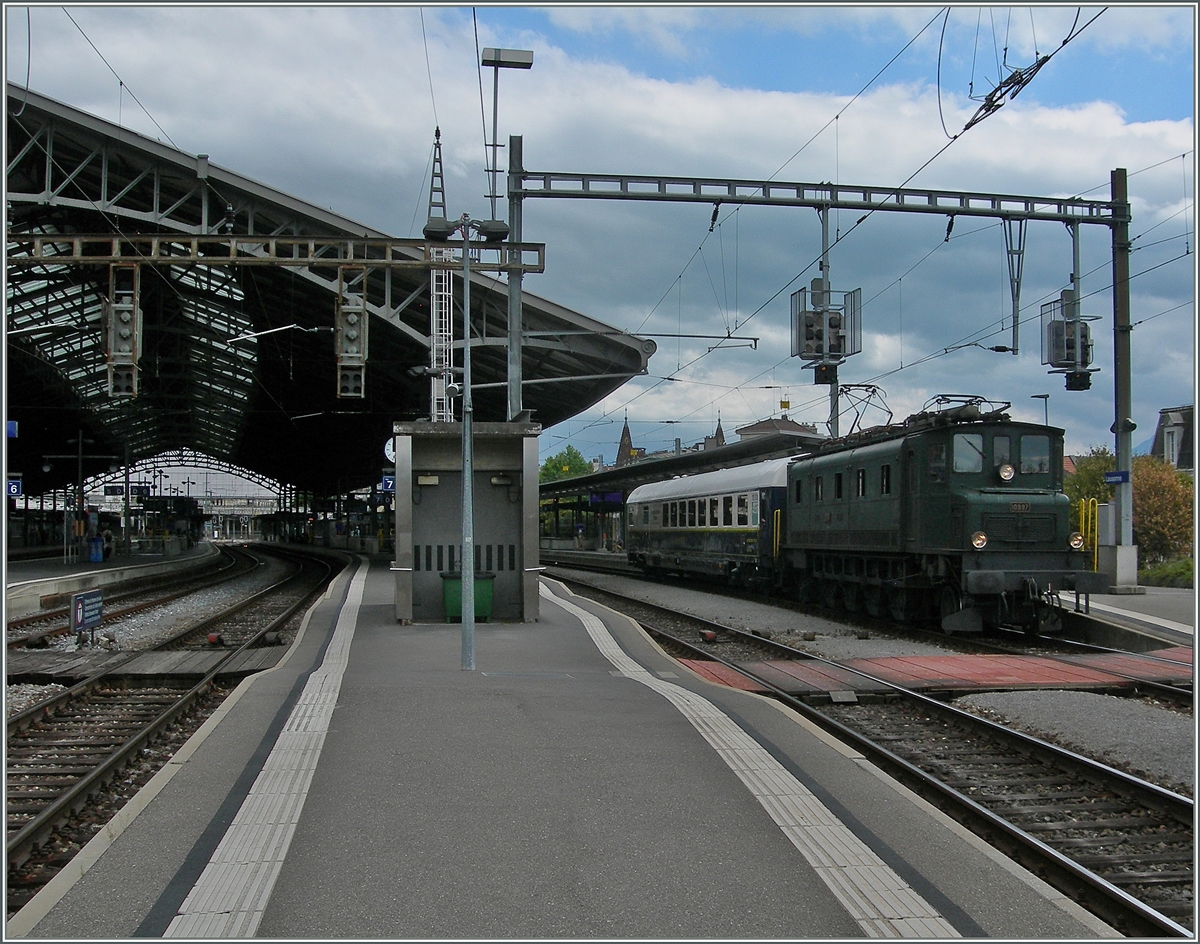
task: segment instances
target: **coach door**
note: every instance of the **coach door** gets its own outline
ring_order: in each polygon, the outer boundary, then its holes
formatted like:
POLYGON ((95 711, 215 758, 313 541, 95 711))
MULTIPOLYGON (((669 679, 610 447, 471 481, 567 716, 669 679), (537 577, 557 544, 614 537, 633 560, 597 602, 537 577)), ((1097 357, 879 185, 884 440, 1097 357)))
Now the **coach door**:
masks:
POLYGON ((916 532, 916 526, 920 519, 918 513, 921 485, 920 465, 915 445, 906 443, 902 453, 902 477, 903 484, 901 506, 901 546, 910 551, 914 551, 918 544, 918 536, 916 532))

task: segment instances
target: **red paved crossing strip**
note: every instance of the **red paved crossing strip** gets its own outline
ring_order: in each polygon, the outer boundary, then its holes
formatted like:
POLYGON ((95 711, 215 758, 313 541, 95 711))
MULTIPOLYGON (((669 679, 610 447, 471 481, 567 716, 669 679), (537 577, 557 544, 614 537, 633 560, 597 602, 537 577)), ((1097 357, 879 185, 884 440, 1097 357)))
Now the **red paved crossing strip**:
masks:
MULTIPOLYGON (((1177 684, 1192 682, 1191 648, 1179 647, 1146 655, 1119 653, 1051 657, 990 654, 931 656, 910 656, 849 660, 845 665, 887 682, 916 690, 984 691, 1002 689, 1042 689, 1108 690, 1134 685, 1132 679, 1177 684), (1180 660, 1174 664, 1163 659, 1180 660)), ((858 692, 879 691, 887 685, 865 679, 851 671, 818 661, 765 661, 746 664, 745 668, 767 683, 791 694, 800 695, 852 690, 858 692)), ((746 691, 765 690, 719 663, 689 659, 680 661, 701 676, 715 682, 746 691)))

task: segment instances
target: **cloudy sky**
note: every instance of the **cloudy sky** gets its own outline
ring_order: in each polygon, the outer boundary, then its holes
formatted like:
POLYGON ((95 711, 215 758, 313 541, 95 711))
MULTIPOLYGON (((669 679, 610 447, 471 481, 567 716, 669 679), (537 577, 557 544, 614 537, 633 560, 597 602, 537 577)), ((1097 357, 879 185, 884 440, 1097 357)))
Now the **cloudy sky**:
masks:
MULTIPOLYGON (((533 69, 501 73, 499 137, 521 133, 528 170, 766 179, 1107 199, 1111 169, 1127 168, 1131 198, 1134 443, 1151 437, 1160 408, 1194 402, 1194 60, 1196 27, 1193 6, 950 8, 879 6, 594 7, 320 6, 114 6, 6 8, 6 69, 11 80, 154 137, 396 236, 418 235, 424 220, 434 126, 442 128, 449 212, 488 216, 484 142, 491 136, 491 71, 479 74, 477 48, 496 46, 534 50, 533 69), (1053 52, 1053 56, 1016 98, 953 141, 997 81, 1053 52)), ((602 404, 542 434, 542 456, 570 445, 611 463, 626 415, 636 443, 650 451, 697 442, 720 421, 726 430, 781 414, 824 427, 829 395, 789 353, 789 294, 814 277, 822 240, 815 210, 777 207, 723 208, 710 233, 711 205, 532 199, 525 204, 525 239, 547 243, 547 272, 525 279, 528 290, 659 343, 648 377, 630 381, 602 404), (733 335, 720 347, 698 335, 733 335)), ((845 211, 832 220, 831 274, 834 291, 863 290, 863 350, 840 368, 841 383, 878 385, 897 420, 941 393, 974 394, 1009 403, 1018 418, 1042 420, 1045 392, 1051 423, 1066 427, 1069 452, 1113 442, 1111 243, 1106 226, 1082 226, 1083 314, 1096 316, 1093 389, 1073 393, 1040 362, 1038 310, 1070 283, 1071 241, 1065 226, 1031 224, 1025 255, 1020 356, 984 350, 1011 342, 1011 303, 1003 231, 995 220, 961 218, 946 240, 946 217, 877 212, 855 228, 856 216, 845 211)), ((887 419, 872 407, 863 425, 887 419)))

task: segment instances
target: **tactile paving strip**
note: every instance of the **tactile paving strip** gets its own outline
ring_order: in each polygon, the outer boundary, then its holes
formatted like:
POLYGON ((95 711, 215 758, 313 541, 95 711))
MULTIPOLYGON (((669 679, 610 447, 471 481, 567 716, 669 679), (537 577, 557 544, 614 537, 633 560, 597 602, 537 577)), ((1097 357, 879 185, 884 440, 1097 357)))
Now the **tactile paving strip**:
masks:
POLYGON ((311 675, 252 788, 210 860, 163 936, 194 938, 252 937, 259 925, 298 822, 336 703, 349 653, 369 565, 363 560, 355 573, 323 662, 311 675))
POLYGON ((697 729, 737 775, 869 937, 942 938, 960 936, 953 926, 923 899, 767 751, 707 699, 651 674, 623 652, 599 618, 550 592, 543 583, 541 596, 580 619, 598 649, 622 674, 645 685, 667 698, 697 729))

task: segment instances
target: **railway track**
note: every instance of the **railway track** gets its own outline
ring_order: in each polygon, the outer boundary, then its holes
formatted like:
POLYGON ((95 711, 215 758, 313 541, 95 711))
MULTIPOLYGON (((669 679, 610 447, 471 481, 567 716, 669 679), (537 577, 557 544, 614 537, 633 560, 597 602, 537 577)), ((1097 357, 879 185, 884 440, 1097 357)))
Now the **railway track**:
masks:
MULTIPOLYGON (((1122 653, 1128 651, 1063 636, 1045 636, 1031 637, 1023 631, 999 631, 1000 637, 1015 640, 1008 646, 975 634, 948 635, 940 631, 931 631, 911 623, 870 616, 863 612, 851 613, 806 605, 782 598, 729 588, 717 592, 792 611, 848 622, 857 629, 894 633, 898 631, 963 651, 982 651, 1011 654, 1027 654, 1034 651, 1047 658, 1056 658, 1062 654, 1089 653, 1122 653)), ((1127 628, 1092 615, 1068 609, 1064 611, 1076 633, 1085 636, 1111 637, 1115 634, 1128 638, 1139 656, 1173 664, 1190 666, 1189 662, 1155 656, 1151 647, 1168 643, 1135 634, 1127 628)), ((553 557, 551 566, 594 573, 645 579, 641 571, 615 560, 596 563, 568 554, 553 557)), ((1139 690, 1190 710, 1194 696, 1193 687, 1168 685, 1131 677, 1109 667, 1110 673, 1135 681, 1139 690)), ((569 575, 560 573, 560 579, 571 582, 569 575)))
POLYGON ((143 783, 174 753, 155 749, 164 739, 180 745, 218 704, 227 691, 216 675, 242 650, 268 642, 268 634, 277 634, 326 584, 334 571, 328 560, 290 554, 297 563, 289 577, 154 647, 200 645, 212 648, 208 634, 217 634, 224 655, 198 683, 173 680, 135 681, 121 676, 121 665, 140 654, 131 651, 123 662, 9 718, 6 754, 8 913, 13 913, 64 865, 88 837, 62 839, 61 832, 77 834, 78 821, 97 818, 87 810, 140 765, 143 783))
MULTIPOLYGON (((105 599, 105 620, 111 621, 161 606, 200 590, 236 579, 254 570, 259 563, 252 555, 239 548, 219 547, 220 563, 216 565, 216 572, 198 575, 192 570, 175 579, 141 578, 111 587, 105 599), (109 608, 123 601, 124 606, 116 609, 109 608)), ((69 611, 64 607, 6 622, 6 646, 11 648, 45 645, 46 639, 70 633, 69 611)))
POLYGON ((862 673, 874 686, 887 685, 887 693, 861 702, 852 694, 845 703, 810 704, 785 693, 747 667, 769 651, 774 658, 813 659, 852 672, 851 668, 747 633, 581 584, 578 593, 603 600, 636 619, 670 651, 682 656, 715 660, 745 676, 806 717, 857 748, 879 766, 1014 859, 1129 936, 1192 936, 1194 897, 1194 803, 1190 799, 1074 753, 862 673), (669 619, 670 631, 654 625, 669 619))

